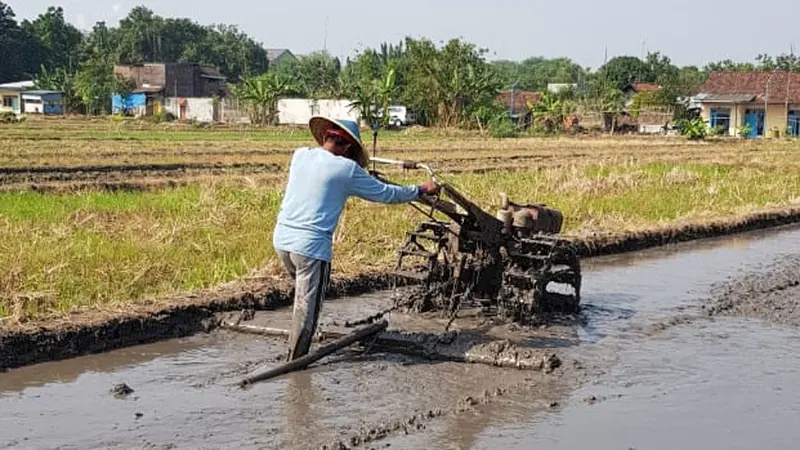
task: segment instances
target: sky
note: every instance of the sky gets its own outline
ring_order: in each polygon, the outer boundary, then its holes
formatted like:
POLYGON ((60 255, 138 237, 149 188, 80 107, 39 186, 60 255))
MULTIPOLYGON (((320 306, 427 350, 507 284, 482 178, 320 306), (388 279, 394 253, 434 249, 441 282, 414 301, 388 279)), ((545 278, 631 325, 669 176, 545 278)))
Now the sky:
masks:
POLYGON ((609 59, 621 55, 641 56, 643 52, 660 51, 679 65, 699 65, 728 58, 739 61, 752 61, 760 52, 775 55, 789 51, 800 42, 800 34, 796 25, 800 4, 797 0, 723 1, 698 0, 638 1, 569 0, 565 1, 509 0, 478 1, 474 0, 409 0, 393 1, 339 0, 335 2, 319 0, 69 0, 2 0, 13 8, 19 21, 34 18, 49 6, 63 6, 67 20, 82 29, 89 30, 98 20, 114 26, 136 5, 146 6, 162 17, 187 17, 201 24, 225 23, 235 25, 268 48, 287 48, 297 55, 323 49, 343 59, 366 47, 376 47, 383 42, 399 42, 405 37, 428 38, 436 43, 458 37, 490 50, 488 59, 521 60, 529 56, 569 57, 581 65, 596 68, 603 64, 606 48, 609 59))

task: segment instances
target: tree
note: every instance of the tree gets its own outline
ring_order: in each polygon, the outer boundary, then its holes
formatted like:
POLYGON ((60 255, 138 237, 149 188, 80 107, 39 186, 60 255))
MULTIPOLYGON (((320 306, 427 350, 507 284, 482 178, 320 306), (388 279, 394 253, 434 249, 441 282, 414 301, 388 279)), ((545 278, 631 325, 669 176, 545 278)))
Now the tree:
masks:
POLYGON ((283 73, 291 72, 296 81, 301 85, 304 92, 308 97, 316 99, 325 98, 339 98, 343 92, 341 80, 341 64, 338 58, 334 58, 326 51, 319 51, 298 57, 297 61, 286 64, 287 68, 283 69, 283 73))
POLYGON ((618 56, 610 60, 599 69, 597 76, 606 83, 606 86, 610 88, 623 89, 632 82, 655 82, 656 80, 651 65, 637 57, 629 56, 618 56))
POLYGON ((105 22, 98 22, 94 27, 82 50, 83 59, 74 78, 74 91, 76 96, 80 98, 86 109, 86 113, 93 115, 106 114, 110 112, 111 96, 116 93, 122 94, 129 91, 133 88, 131 80, 127 80, 117 75, 113 71, 117 58, 113 41, 114 33, 106 27, 105 22))
POLYGON ((405 64, 407 79, 404 97, 406 104, 421 113, 430 122, 443 127, 467 125, 476 109, 493 102, 500 87, 500 79, 483 57, 488 50, 478 48, 472 44, 456 39, 449 40, 441 49, 437 49, 431 41, 407 38, 406 43, 407 60, 405 64))
POLYGON ((39 74, 34 81, 37 89, 53 90, 62 92, 63 96, 63 107, 64 113, 69 113, 78 112, 83 105, 81 98, 78 94, 75 84, 76 72, 62 67, 58 67, 53 70, 49 70, 44 66, 42 66, 39 74))
POLYGON ((251 123, 262 125, 275 124, 277 119, 277 105, 279 99, 297 89, 294 81, 277 72, 269 72, 261 75, 246 77, 239 86, 235 86, 232 92, 234 96, 245 104, 250 116, 251 123))
POLYGON ((14 12, 11 7, 0 1, 0 83, 4 82, 19 81, 24 78, 31 78, 39 68, 43 59, 43 50, 37 39, 32 36, 16 22, 14 12))
POLYGON ((265 73, 268 69, 268 57, 265 49, 233 25, 217 25, 208 28, 207 41, 205 45, 206 51, 201 52, 192 59, 185 57, 184 60, 214 65, 220 68, 221 72, 234 82, 251 76, 265 73))
POLYGON ((613 88, 609 88, 601 93, 601 103, 605 122, 610 125, 610 133, 613 135, 616 129, 617 122, 625 107, 625 101, 624 94, 619 89, 613 88))
POLYGON ((390 118, 389 112, 389 108, 396 95, 396 73, 394 69, 389 69, 383 79, 377 78, 356 86, 355 91, 356 100, 349 105, 351 109, 358 109, 360 118, 364 122, 370 125, 373 130, 388 126, 390 118))
POLYGON ((529 101, 527 106, 531 110, 533 118, 533 126, 537 129, 550 133, 558 132, 562 130, 565 118, 570 114, 574 113, 575 109, 575 105, 569 100, 563 100, 557 95, 545 91, 538 102, 534 104, 529 101))
POLYGON ((66 22, 64 18, 64 12, 62 7, 54 7, 50 6, 45 13, 39 15, 34 21, 25 21, 21 24, 24 31, 37 40, 43 51, 43 58, 42 65, 51 70, 56 70, 62 68, 70 70, 76 68, 79 63, 79 52, 83 37, 82 33, 74 26, 66 22))
POLYGON ((520 62, 506 61, 495 61, 491 63, 500 78, 503 86, 512 86, 515 82, 520 90, 544 90, 551 83, 564 83, 575 84, 586 80, 588 71, 568 58, 557 58, 551 59, 540 57, 531 57, 520 62))
POLYGON ((265 73, 268 68, 268 59, 265 49, 242 32, 235 26, 227 25, 202 26, 188 19, 164 19, 145 7, 135 7, 120 23, 120 27, 113 32, 120 64, 133 64, 151 62, 190 62, 217 66, 223 74, 233 81, 237 81, 251 75, 265 73))

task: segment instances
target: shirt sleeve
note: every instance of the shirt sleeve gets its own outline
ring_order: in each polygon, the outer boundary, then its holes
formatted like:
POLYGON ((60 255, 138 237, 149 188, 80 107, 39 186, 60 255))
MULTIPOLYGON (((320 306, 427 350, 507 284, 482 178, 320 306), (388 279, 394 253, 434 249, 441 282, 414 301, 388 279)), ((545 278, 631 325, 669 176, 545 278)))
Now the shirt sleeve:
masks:
POLYGON ((419 190, 417 186, 397 186, 385 183, 372 176, 364 169, 356 165, 353 171, 351 189, 351 195, 374 202, 390 204, 410 202, 419 198, 419 190))

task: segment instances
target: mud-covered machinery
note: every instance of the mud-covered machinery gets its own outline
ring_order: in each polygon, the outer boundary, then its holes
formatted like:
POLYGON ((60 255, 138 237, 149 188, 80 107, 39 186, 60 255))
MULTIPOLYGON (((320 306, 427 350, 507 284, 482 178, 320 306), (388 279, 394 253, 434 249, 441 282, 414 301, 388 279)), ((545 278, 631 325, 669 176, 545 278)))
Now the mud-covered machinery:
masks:
MULTIPOLYGON (((435 196, 425 196, 413 205, 428 218, 409 233, 399 252, 395 276, 416 281, 404 297, 410 309, 419 312, 439 311, 453 316, 463 306, 481 306, 485 314, 499 316, 521 324, 540 324, 552 315, 575 314, 579 310, 581 281, 580 258, 571 242, 558 236, 564 221, 560 211, 542 204, 516 204, 501 193, 501 206, 495 215, 488 213, 466 198, 451 185, 439 182, 440 192, 435 196)), ((378 163, 399 165, 407 169, 424 168, 435 179, 435 175, 429 167, 412 161, 398 161, 381 158, 372 158, 378 163)))

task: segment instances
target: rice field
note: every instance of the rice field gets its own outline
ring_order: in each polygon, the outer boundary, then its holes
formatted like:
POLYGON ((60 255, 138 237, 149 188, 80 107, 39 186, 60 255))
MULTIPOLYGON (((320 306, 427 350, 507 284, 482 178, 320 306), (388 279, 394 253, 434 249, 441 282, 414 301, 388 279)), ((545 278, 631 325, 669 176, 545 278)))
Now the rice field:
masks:
MULTIPOLYGON (((104 119, 59 119, 0 126, 0 266, 0 316, 10 323, 60 316, 78 310, 109 310, 174 294, 191 292, 248 276, 280 276, 271 245, 271 235, 292 150, 313 143, 305 128, 197 127, 104 119)), ((800 206, 800 144, 785 140, 714 140, 693 143, 679 137, 580 137, 493 139, 474 133, 413 129, 380 133, 377 150, 380 156, 425 161, 476 203, 494 213, 502 191, 517 202, 542 202, 564 211, 565 233, 576 236, 664 228, 687 222, 741 216, 770 206, 800 206)), ((334 277, 383 270, 391 264, 403 236, 422 216, 407 206, 386 206, 350 199, 335 239, 334 277)), ((421 182, 425 174, 388 169, 383 172, 398 182, 421 182)), ((371 150, 371 133, 364 131, 362 137, 371 150)))

